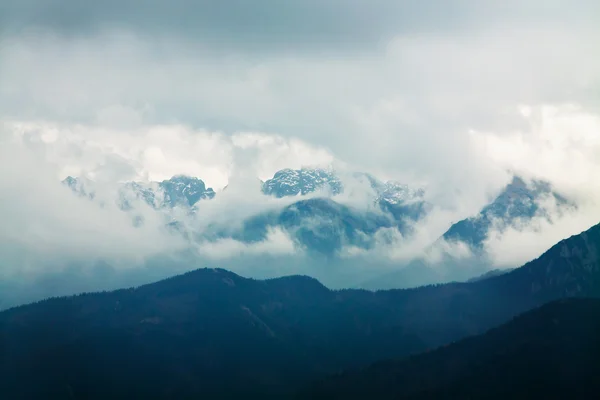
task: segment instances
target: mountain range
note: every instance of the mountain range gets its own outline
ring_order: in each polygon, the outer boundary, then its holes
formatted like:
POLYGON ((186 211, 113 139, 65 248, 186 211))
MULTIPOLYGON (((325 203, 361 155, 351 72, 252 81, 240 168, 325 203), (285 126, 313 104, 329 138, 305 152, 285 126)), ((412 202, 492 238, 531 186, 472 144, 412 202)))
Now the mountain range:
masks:
MULTIPOLYGON (((576 208, 575 204, 553 190, 547 182, 533 180, 529 184, 519 177, 514 177, 499 195, 476 215, 454 223, 442 236, 425 250, 425 255, 436 253, 441 254, 435 262, 427 261, 427 257, 418 258, 403 267, 362 284, 361 287, 368 289, 382 289, 412 287, 455 280, 468 280, 476 277, 483 271, 499 274, 503 271, 490 269, 492 262, 485 250, 485 243, 491 232, 499 234, 511 228, 518 229, 536 217, 543 218, 552 224, 552 217, 545 205, 548 201, 556 208, 558 215, 576 208), (445 250, 449 246, 460 246, 461 244, 466 247, 468 254, 455 255, 445 250)), ((503 270, 508 272, 510 268, 503 270)))
MULTIPOLYGON (((201 200, 210 199, 214 198, 216 192, 211 188, 207 188, 204 182, 198 178, 182 175, 176 175, 169 179, 158 182, 141 183, 139 182, 127 182, 122 184, 117 188, 118 194, 116 201, 119 206, 124 209, 128 209, 132 208, 130 195, 134 195, 135 199, 141 199, 147 204, 157 209, 179 206, 191 207, 201 200)), ((69 176, 62 181, 62 182, 76 193, 82 196, 94 199, 96 195, 93 181, 69 176)))
MULTIPOLYGON (((212 188, 207 188, 201 179, 179 175, 165 181, 148 183, 130 182, 124 183, 118 188, 117 205, 125 211, 132 211, 135 201, 140 201, 165 214, 165 224, 181 233, 188 239, 199 242, 209 242, 222 239, 233 239, 249 244, 265 241, 272 229, 282 229, 293 241, 296 246, 313 256, 337 257, 347 248, 369 250, 382 243, 387 243, 389 234, 395 231, 403 238, 410 238, 415 228, 431 211, 432 205, 426 201, 426 191, 421 188, 414 188, 395 182, 384 182, 366 173, 353 173, 350 181, 337 175, 334 170, 304 168, 298 170, 286 169, 276 172, 272 178, 261 183, 263 195, 290 201, 268 208, 232 225, 216 222, 198 231, 194 231, 195 222, 183 223, 180 215, 174 216, 173 208, 181 208, 193 216, 202 202, 218 196, 212 188), (357 183, 361 190, 372 191, 371 205, 365 209, 345 203, 339 196, 349 190, 353 190, 357 183)), ((547 182, 537 181, 526 182, 517 176, 495 198, 477 214, 452 224, 440 238, 425 249, 425 253, 441 252, 442 261, 433 266, 422 256, 408 263, 400 261, 393 271, 356 284, 365 289, 404 288, 456 280, 466 280, 492 269, 492 262, 487 256, 484 246, 490 232, 502 232, 509 228, 517 228, 536 217, 551 219, 551 214, 547 208, 548 199, 560 212, 576 206, 559 194, 547 182), (447 245, 455 246, 463 244, 470 254, 469 258, 456 257, 444 250, 447 245)), ((69 176, 63 182, 77 193, 94 199, 93 183, 69 176)), ((139 215, 133 215, 132 220, 137 224, 144 223, 139 215)))
MULTIPOLYGON (((203 269, 137 288, 51 299, 0 312, 0 396, 7 398, 233 398, 244 395, 279 398, 313 388, 312 383, 344 370, 360 368, 383 359, 399 359, 443 346, 468 336, 479 335, 524 313, 550 302, 565 298, 600 297, 600 224, 587 231, 559 242, 540 257, 508 273, 471 282, 434 285, 411 289, 372 292, 364 290, 329 290, 311 277, 293 276, 262 281, 244 278, 225 270, 203 269)), ((467 379, 494 380, 493 369, 486 352, 497 343, 508 359, 522 350, 514 336, 523 337, 524 343, 535 341, 549 319, 533 317, 543 325, 527 324, 530 317, 524 316, 521 322, 500 329, 500 334, 488 333, 482 337, 483 344, 450 346, 448 352, 434 353, 440 369, 461 359, 467 360, 456 374, 431 385, 414 382, 415 394, 424 388, 435 394, 467 379)), ((429 379, 425 372, 432 361, 425 356, 414 360, 415 374, 401 379, 429 379)), ((315 389, 319 393, 341 393, 352 386, 333 378, 333 383, 315 389)), ((377 381, 379 372, 366 371, 365 386, 377 381)), ((397 368, 381 370, 381 379, 394 379, 397 368)), ((544 343, 522 357, 529 363, 544 343)), ((581 332, 576 327, 551 337, 557 340, 570 332, 581 332)), ((598 342, 589 342, 581 351, 594 350, 598 342)), ((559 365, 560 359, 547 359, 548 367, 559 365)), ((593 316, 593 307, 577 315, 593 316)), ((496 388, 510 374, 497 377, 496 388)), ((483 386, 473 385, 473 391, 475 395, 483 386)), ((581 382, 591 385, 586 374, 581 382)), ((524 387, 533 383, 520 380, 524 387)))
MULTIPOLYGON (((182 230, 185 235, 199 241, 207 241, 230 238, 247 243, 255 243, 265 240, 270 229, 283 228, 299 247, 315 255, 334 256, 345 246, 354 246, 366 249, 371 248, 375 242, 374 234, 382 228, 394 228, 405 234, 411 230, 411 225, 427 213, 430 207, 423 201, 423 190, 411 190, 408 186, 390 182, 382 182, 366 174, 355 174, 356 178, 364 179, 374 193, 372 209, 360 209, 336 201, 335 196, 343 192, 344 186, 334 172, 323 169, 284 169, 274 174, 273 178, 261 183, 263 195, 279 198, 297 196, 297 200, 252 216, 233 227, 216 223, 207 230, 199 232, 189 232, 190 225, 174 218, 169 211, 174 207, 187 207, 192 214, 200 205, 199 201, 215 198, 215 191, 207 187, 201 179, 184 176, 176 176, 168 180, 147 183, 131 182, 124 183, 119 187, 116 203, 122 210, 129 211, 133 200, 139 200, 166 214, 165 219, 167 225, 176 229, 184 225, 189 229, 182 230), (322 195, 305 197, 316 192, 322 195)), ((94 199, 93 183, 75 177, 68 177, 62 182, 80 195, 94 199)))
POLYGON ((460 241, 466 243, 474 249, 481 249, 491 227, 503 230, 520 222, 531 219, 537 215, 550 219, 551 217, 539 202, 544 198, 549 198, 558 206, 559 210, 563 207, 576 206, 554 191, 549 183, 543 181, 533 180, 529 185, 519 177, 514 177, 512 180, 494 201, 487 205, 475 216, 460 221, 452 225, 443 235, 443 239, 447 241, 460 241))

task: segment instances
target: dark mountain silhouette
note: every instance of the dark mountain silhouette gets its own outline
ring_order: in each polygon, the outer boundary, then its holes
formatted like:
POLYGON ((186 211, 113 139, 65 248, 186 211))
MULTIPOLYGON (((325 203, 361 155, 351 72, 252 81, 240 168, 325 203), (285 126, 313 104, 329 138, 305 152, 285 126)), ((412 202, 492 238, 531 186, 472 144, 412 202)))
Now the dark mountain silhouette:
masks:
POLYGON ((485 273, 475 277, 468 279, 468 282, 473 282, 486 279, 497 276, 505 274, 515 269, 513 268, 509 268, 511 269, 495 269, 488 271, 485 273))
POLYGON ((465 339, 433 351, 397 361, 382 361, 364 369, 346 372, 322 381, 305 391, 299 398, 322 399, 370 398, 381 399, 596 399, 600 390, 600 299, 570 299, 553 302, 519 316, 509 322, 482 335, 465 339))
POLYGON ((0 398, 117 398, 185 398, 284 395, 314 379, 349 368, 364 366, 381 359, 398 358, 443 345, 467 336, 479 334, 519 314, 558 298, 600 296, 600 224, 583 233, 560 242, 539 258, 509 273, 470 283, 456 283, 411 289, 374 292, 355 290, 331 291, 312 278, 297 276, 261 281, 244 278, 223 270, 199 270, 139 288, 53 299, 0 312, 0 398))

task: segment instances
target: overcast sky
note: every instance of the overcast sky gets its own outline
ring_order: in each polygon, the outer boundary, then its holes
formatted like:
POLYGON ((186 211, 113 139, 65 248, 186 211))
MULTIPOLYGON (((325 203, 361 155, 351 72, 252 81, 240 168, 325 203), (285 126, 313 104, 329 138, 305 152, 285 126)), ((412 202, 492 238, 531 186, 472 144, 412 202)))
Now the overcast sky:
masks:
MULTIPOLYGON (((509 180, 506 170, 551 181, 556 187, 591 205, 575 219, 553 227, 548 237, 526 236, 541 248, 596 222, 600 163, 600 2, 592 0, 425 0, 285 0, 142 0, 0 0, 0 138, 3 148, 0 172, 1 214, 23 225, 14 213, 25 204, 38 209, 30 215, 45 215, 65 205, 58 197, 23 201, 23 197, 38 196, 31 183, 70 175, 88 175, 100 180, 163 179, 181 173, 198 176, 218 190, 241 173, 266 179, 280 168, 307 165, 326 165, 372 172, 384 178, 427 186, 429 199, 458 216, 472 215, 509 180)), ((518 234, 497 248, 520 240, 518 234)), ((12 229, 4 223, 3 236, 12 229)))
MULTIPOLYGON (((137 156, 127 155, 127 162, 156 162, 148 173, 167 176, 175 170, 165 165, 178 158, 182 172, 201 174, 213 186, 224 186, 226 177, 210 167, 219 163, 217 153, 211 152, 213 160, 194 160, 190 155, 178 157, 177 152, 189 152, 184 139, 172 155, 160 155, 156 144, 142 138, 153 125, 168 125, 179 136, 173 125, 211 132, 205 140, 194 139, 198 148, 214 145, 214 133, 223 134, 218 151, 224 152, 229 138, 247 131, 303 141, 312 147, 323 148, 336 158, 365 169, 379 169, 390 175, 408 175, 457 185, 467 177, 481 187, 480 173, 491 173, 485 155, 474 149, 468 130, 479 130, 497 134, 529 127, 518 111, 519 106, 578 104, 593 113, 598 112, 600 64, 598 19, 600 6, 596 1, 514 1, 448 0, 411 1, 359 0, 156 1, 0 0, 0 108, 4 120, 88 125, 97 142, 110 139, 115 148, 132 146, 129 136, 135 135, 140 144, 137 156)), ((307 164, 306 158, 299 156, 291 162, 307 164)), ((69 133, 60 133, 59 139, 68 140, 69 133)))

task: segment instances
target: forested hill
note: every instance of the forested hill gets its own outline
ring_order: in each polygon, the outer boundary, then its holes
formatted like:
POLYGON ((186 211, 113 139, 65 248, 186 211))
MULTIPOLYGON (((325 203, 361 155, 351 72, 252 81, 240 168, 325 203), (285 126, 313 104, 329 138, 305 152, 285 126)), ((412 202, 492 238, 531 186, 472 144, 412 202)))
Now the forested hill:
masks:
POLYGON ((600 391, 600 299, 570 299, 551 303, 517 317, 511 321, 482 335, 465 339, 446 347, 398 361, 386 361, 377 363, 365 369, 348 372, 323 380, 301 394, 298 398, 327 399, 370 398, 379 399, 595 399, 600 391))
POLYGON ((331 291, 312 278, 297 276, 262 281, 243 278, 225 270, 203 269, 138 288, 52 299, 0 312, 0 398, 46 398, 73 393, 75 398, 174 397, 248 393, 281 395, 322 377, 350 368, 364 366, 381 359, 398 358, 437 347, 468 336, 480 334, 520 314, 550 301, 570 297, 600 297, 600 265, 599 261, 600 225, 560 242, 539 258, 509 273, 475 282, 447 284, 414 289, 373 292, 357 290, 331 291))

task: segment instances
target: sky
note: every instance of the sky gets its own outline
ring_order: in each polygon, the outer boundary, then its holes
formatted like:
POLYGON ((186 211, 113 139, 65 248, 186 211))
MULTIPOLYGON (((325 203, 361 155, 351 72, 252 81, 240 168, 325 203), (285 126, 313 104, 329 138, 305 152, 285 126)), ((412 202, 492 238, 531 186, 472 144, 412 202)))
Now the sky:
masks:
MULTIPOLYGON (((560 239, 579 232, 598 222, 600 155, 600 2, 583 0, 508 1, 466 0, 389 1, 385 0, 254 0, 158 1, 0 0, 0 214, 3 220, 0 237, 12 252, 34 248, 59 254, 109 255, 125 260, 179 247, 151 231, 133 234, 116 213, 104 214, 72 200, 56 183, 67 175, 90 177, 107 185, 122 180, 162 180, 176 174, 196 175, 218 191, 230 182, 269 177, 279 168, 331 164, 340 169, 371 172, 379 177, 427 187, 428 199, 438 207, 437 218, 420 229, 423 244, 442 232, 452 221, 474 214, 509 181, 508 170, 547 181, 582 204, 576 215, 491 237, 489 245, 501 265, 512 265, 537 255, 560 239)), ((18 258, 3 269, 26 277, 42 268, 18 258)), ((231 207, 256 211, 256 205, 241 195, 231 207)), ((286 250, 287 240, 275 232, 272 240, 286 250)))

